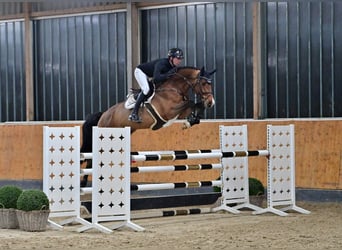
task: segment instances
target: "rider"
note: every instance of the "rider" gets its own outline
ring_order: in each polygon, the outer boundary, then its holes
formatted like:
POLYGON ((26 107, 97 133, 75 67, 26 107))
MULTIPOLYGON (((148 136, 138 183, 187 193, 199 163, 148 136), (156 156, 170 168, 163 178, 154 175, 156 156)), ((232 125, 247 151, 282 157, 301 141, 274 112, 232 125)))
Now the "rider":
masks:
POLYGON ((170 77, 170 75, 174 73, 173 69, 179 65, 184 57, 181 49, 177 48, 173 48, 168 51, 168 57, 166 58, 157 59, 153 61, 141 64, 137 66, 134 72, 135 77, 141 89, 141 91, 138 96, 135 106, 130 116, 129 115, 129 120, 140 123, 141 120, 138 114, 139 108, 141 104, 145 99, 148 95, 150 91, 149 83, 148 82, 148 78, 153 78, 154 83, 157 87, 166 80, 170 77))

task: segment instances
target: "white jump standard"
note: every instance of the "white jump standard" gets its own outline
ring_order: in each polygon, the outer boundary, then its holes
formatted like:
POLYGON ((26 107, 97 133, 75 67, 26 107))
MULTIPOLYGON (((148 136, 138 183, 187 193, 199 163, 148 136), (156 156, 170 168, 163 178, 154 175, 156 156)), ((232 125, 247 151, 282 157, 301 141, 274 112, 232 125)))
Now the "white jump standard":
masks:
POLYGON ((267 125, 268 142, 267 146, 270 153, 270 157, 268 161, 267 174, 267 200, 268 204, 267 208, 254 212, 254 214, 260 214, 270 212, 283 216, 289 215, 285 211, 291 210, 308 215, 310 212, 295 205, 295 148, 294 125, 284 126, 275 126, 267 125), (274 206, 286 206, 278 209, 274 206))
POLYGON ((236 214, 240 213, 239 209, 246 207, 254 210, 253 214, 259 214, 269 212, 282 216, 287 216, 286 211, 291 209, 301 213, 311 213, 306 210, 296 206, 295 201, 294 129, 293 125, 285 126, 267 126, 268 147, 264 150, 249 151, 247 139, 247 125, 241 126, 220 126, 220 149, 202 150, 130 152, 130 128, 93 128, 93 153, 80 154, 80 138, 79 127, 66 128, 44 127, 44 174, 43 189, 50 199, 50 218, 57 217, 71 217, 59 224, 49 221, 55 228, 63 228, 64 224, 74 221, 83 224, 77 231, 82 232, 92 229, 96 229, 106 233, 112 233, 114 229, 125 226, 137 231, 141 231, 145 229, 131 221, 131 213, 130 209, 131 191, 137 191, 216 186, 221 187, 221 204, 214 209, 200 210, 196 209, 170 210, 161 216, 170 216, 223 210, 236 214), (221 180, 173 183, 131 184, 130 179, 131 173, 204 170, 205 169, 221 169, 221 180), (249 203, 248 165, 248 157, 266 156, 268 161, 267 178, 267 208, 264 209, 249 203), (178 165, 131 167, 131 162, 173 160, 209 159, 208 158, 220 159, 220 163, 191 165, 178 165), (81 194, 92 194, 92 223, 80 218, 80 198, 81 194), (80 188, 80 175, 92 175, 92 187, 80 188), (81 159, 92 159, 92 169, 80 169, 80 163, 81 159), (115 223, 105 226, 102 222, 108 222, 115 223), (287 206, 277 210, 276 206, 287 206))
POLYGON ((50 201, 50 206, 49 224, 55 228, 62 229, 64 225, 72 222, 76 222, 89 226, 92 224, 80 217, 80 209, 81 205, 80 196, 80 186, 79 182, 80 178, 80 153, 80 127, 65 127, 61 128, 44 126, 43 131, 44 136, 43 139, 43 189, 50 201), (57 217, 69 217, 58 224, 50 220, 50 218, 56 218, 57 217))

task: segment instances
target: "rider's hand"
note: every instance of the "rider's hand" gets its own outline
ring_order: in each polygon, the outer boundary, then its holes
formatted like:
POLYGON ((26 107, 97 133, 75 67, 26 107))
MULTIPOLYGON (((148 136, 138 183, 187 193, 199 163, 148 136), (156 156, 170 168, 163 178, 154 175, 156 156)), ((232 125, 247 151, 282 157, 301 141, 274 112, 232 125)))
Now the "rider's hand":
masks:
POLYGON ((177 68, 175 67, 173 68, 167 72, 167 78, 169 78, 173 76, 177 71, 177 68))

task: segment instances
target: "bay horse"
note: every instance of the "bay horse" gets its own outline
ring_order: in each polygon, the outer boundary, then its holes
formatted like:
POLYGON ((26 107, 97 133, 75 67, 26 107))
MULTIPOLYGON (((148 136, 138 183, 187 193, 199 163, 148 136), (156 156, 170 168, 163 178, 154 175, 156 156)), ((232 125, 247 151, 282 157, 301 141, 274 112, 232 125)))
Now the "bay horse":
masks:
MULTIPOLYGON (((163 83, 159 87, 155 88, 153 95, 147 100, 139 110, 139 115, 142 119, 141 123, 132 122, 128 118, 131 112, 126 101, 118 103, 112 106, 104 112, 100 112, 89 115, 84 122, 82 130, 83 139, 82 143, 81 152, 92 152, 92 126, 107 127, 122 127, 131 126, 131 133, 139 129, 149 129, 156 130, 169 125, 177 119, 183 119, 187 118, 183 125, 184 129, 199 123, 200 115, 204 109, 214 107, 215 101, 212 90, 212 84, 211 76, 216 70, 208 72, 202 67, 201 69, 193 67, 176 67, 172 75, 163 83), (200 97, 201 102, 195 104, 190 98, 191 92, 200 97)), ((88 176, 84 175, 81 187, 86 185, 88 176)), ((87 160, 87 168, 91 168, 91 161, 87 160)), ((129 96, 132 100, 133 93, 129 96)))

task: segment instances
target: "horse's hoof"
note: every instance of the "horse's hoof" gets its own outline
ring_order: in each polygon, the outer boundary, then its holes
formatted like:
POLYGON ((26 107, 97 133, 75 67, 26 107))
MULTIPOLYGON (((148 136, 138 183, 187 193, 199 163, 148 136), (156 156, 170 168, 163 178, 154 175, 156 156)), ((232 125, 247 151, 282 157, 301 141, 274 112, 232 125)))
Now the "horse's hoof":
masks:
POLYGON ((187 129, 191 127, 191 125, 188 121, 184 121, 186 122, 183 122, 183 128, 182 126, 183 131, 185 129, 187 129))

